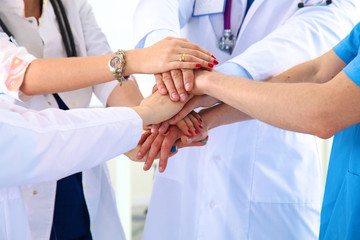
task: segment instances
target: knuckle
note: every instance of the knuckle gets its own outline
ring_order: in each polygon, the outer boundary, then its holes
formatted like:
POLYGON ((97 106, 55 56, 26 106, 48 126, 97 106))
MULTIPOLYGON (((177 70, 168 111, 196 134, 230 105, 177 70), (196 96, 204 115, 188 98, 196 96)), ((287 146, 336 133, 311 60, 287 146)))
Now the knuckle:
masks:
POLYGON ((162 79, 165 83, 166 82, 172 81, 172 79, 170 75, 166 74, 165 76, 164 74, 162 79))
POLYGON ((181 78, 181 71, 177 70, 176 71, 172 71, 171 74, 173 78, 181 78))

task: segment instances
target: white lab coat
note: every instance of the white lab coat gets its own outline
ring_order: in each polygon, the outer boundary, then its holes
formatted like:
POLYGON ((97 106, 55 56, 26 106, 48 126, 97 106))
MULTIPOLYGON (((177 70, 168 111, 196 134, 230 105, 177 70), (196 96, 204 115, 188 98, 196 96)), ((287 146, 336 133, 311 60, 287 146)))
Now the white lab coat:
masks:
MULTIPOLYGON (((285 239, 316 239, 318 235, 320 210, 323 190, 321 165, 315 138, 309 135, 282 130, 256 120, 252 120, 220 127, 210 131, 208 144, 204 147, 181 149, 178 154, 170 159, 165 173, 156 175, 143 238, 147 240, 218 239, 285 239)), ((232 56, 218 49, 218 42, 223 32, 223 15, 218 14, 192 18, 194 0, 141 0, 135 13, 135 39, 139 47, 149 44, 167 35, 187 37, 191 41, 206 48, 214 54, 221 63, 228 61, 236 63, 245 68, 255 80, 265 79, 281 72, 299 63, 316 57, 328 50, 349 33, 352 28, 359 19, 360 2, 356 0, 333 1, 331 5, 297 9, 297 0, 255 0, 245 17, 246 0, 233 0, 232 17, 233 33, 242 24, 232 56)))
MULTIPOLYGON (((90 217, 91 230, 93 239, 125 239, 118 214, 109 174, 105 162, 83 172, 83 184, 84 194, 90 217)), ((13 214, 14 220, 25 218, 29 225, 32 239, 49 239, 53 216, 56 187, 55 175, 50 170, 48 173, 51 179, 35 184, 21 186, 21 194, 25 207, 27 215, 13 214)), ((77 50, 79 56, 87 56, 104 54, 112 52, 104 36, 97 24, 90 6, 86 0, 62 0, 66 11, 74 37, 77 50)), ((35 58, 21 48, 16 48, 10 43, 4 33, 0 32, 0 84, 6 95, 16 99, 16 103, 31 109, 41 110, 47 108, 57 108, 57 104, 52 94, 40 95, 32 97, 26 96, 19 91, 7 91, 5 82, 12 57, 16 56, 29 63, 35 58)), ((38 26, 34 17, 26 18, 29 30, 32 36, 37 34, 43 45, 43 58, 51 58, 66 57, 65 51, 53 9, 49 1, 44 1, 45 5, 38 26)), ((107 98, 117 83, 117 81, 107 83, 59 94, 69 108, 81 108, 88 107, 93 92, 105 106, 107 98)), ((5 15, 11 13, 23 17, 23 0, 0 0, 1 7, 0 11, 4 11, 5 15)), ((86 155, 88 162, 99 162, 96 158, 104 153, 86 155)), ((75 163, 77 156, 66 155, 64 161, 75 163)), ((75 148, 80 148, 85 145, 88 138, 93 136, 89 135, 83 139, 84 143, 77 142, 75 148)), ((0 101, 10 101, 3 94, 0 101)), ((46 160, 51 164, 53 160, 50 155, 46 160)), ((15 34, 16 28, 9 29, 15 34)), ((12 239, 21 239, 23 238, 9 238, 12 239)))
MULTIPOLYGON (((3 136, 0 140, 1 157, 0 162, 0 239, 19 240, 41 239, 31 237, 28 219, 24 206, 20 185, 27 183, 35 183, 47 181, 53 181, 85 169, 93 168, 107 160, 130 150, 136 146, 142 131, 142 121, 135 111, 128 108, 89 109, 78 109, 65 112, 57 109, 50 109, 38 112, 8 103, 0 102, 0 129, 3 136)), ((112 214, 108 213, 109 217, 103 216, 104 225, 113 220, 112 214)), ((105 201, 103 204, 112 204, 105 201)), ((107 187, 105 191, 111 191, 107 187)), ((45 201, 39 201, 39 205, 45 201)), ((105 187, 109 186, 102 183, 105 187)))

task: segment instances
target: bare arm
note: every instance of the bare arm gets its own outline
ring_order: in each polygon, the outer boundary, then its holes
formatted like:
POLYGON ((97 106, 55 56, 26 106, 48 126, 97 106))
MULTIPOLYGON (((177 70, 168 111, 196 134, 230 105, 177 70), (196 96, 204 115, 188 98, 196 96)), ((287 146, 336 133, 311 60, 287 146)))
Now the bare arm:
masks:
MULTIPOLYGON (((51 59, 38 59, 33 61, 29 66, 24 77, 20 90, 27 95, 45 94, 49 93, 69 91, 86 87, 114 80, 114 78, 108 67, 108 62, 112 54, 106 54, 106 55, 86 57, 51 59)), ((207 66, 208 63, 213 60, 211 53, 200 47, 191 43, 184 39, 167 38, 147 48, 141 49, 137 49, 126 51, 126 64, 124 74, 126 76, 137 73, 158 73, 176 69, 188 68, 193 69, 203 66, 207 66), (187 57, 183 63, 178 60, 183 52, 187 57)))
POLYGON ((240 110, 253 117, 278 127, 290 130, 313 134, 323 138, 327 138, 339 131, 358 122, 360 115, 356 110, 359 106, 360 94, 360 90, 357 85, 346 76, 342 71, 333 78, 336 72, 341 70, 345 64, 332 50, 322 57, 312 61, 299 65, 280 75, 269 82, 256 82, 243 78, 228 76, 215 72, 211 73, 205 72, 196 80, 196 90, 202 89, 204 93, 219 99, 237 109, 240 110), (290 84, 278 83, 271 81, 286 82, 293 82, 290 84), (220 83, 217 79, 221 79, 220 83))
POLYGON ((107 100, 107 106, 118 106, 133 107, 139 105, 143 99, 143 96, 138 87, 137 83, 131 80, 126 82, 120 87, 119 83, 116 87, 115 87, 109 96, 107 100))

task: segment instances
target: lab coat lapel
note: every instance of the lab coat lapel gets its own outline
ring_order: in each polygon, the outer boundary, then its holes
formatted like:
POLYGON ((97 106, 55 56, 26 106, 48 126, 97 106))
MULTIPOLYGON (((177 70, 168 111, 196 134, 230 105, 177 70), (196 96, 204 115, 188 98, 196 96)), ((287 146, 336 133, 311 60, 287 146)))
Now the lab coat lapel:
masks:
MULTIPOLYGON (((240 39, 250 20, 254 15, 255 13, 261 5, 264 0, 254 0, 254 1, 248 11, 244 19, 239 33, 236 41, 236 45, 238 44, 239 40, 240 39)), ((244 0, 244 2, 248 2, 245 0, 244 0)))

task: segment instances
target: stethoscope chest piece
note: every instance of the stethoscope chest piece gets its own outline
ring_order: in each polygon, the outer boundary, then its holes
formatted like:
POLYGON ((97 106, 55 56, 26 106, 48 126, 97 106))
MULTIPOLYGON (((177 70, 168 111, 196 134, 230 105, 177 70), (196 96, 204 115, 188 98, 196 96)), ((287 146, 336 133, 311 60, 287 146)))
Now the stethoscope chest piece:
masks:
POLYGON ((230 29, 226 29, 224 30, 224 34, 220 39, 219 44, 219 48, 224 51, 229 52, 231 55, 234 45, 234 35, 232 34, 230 29))

